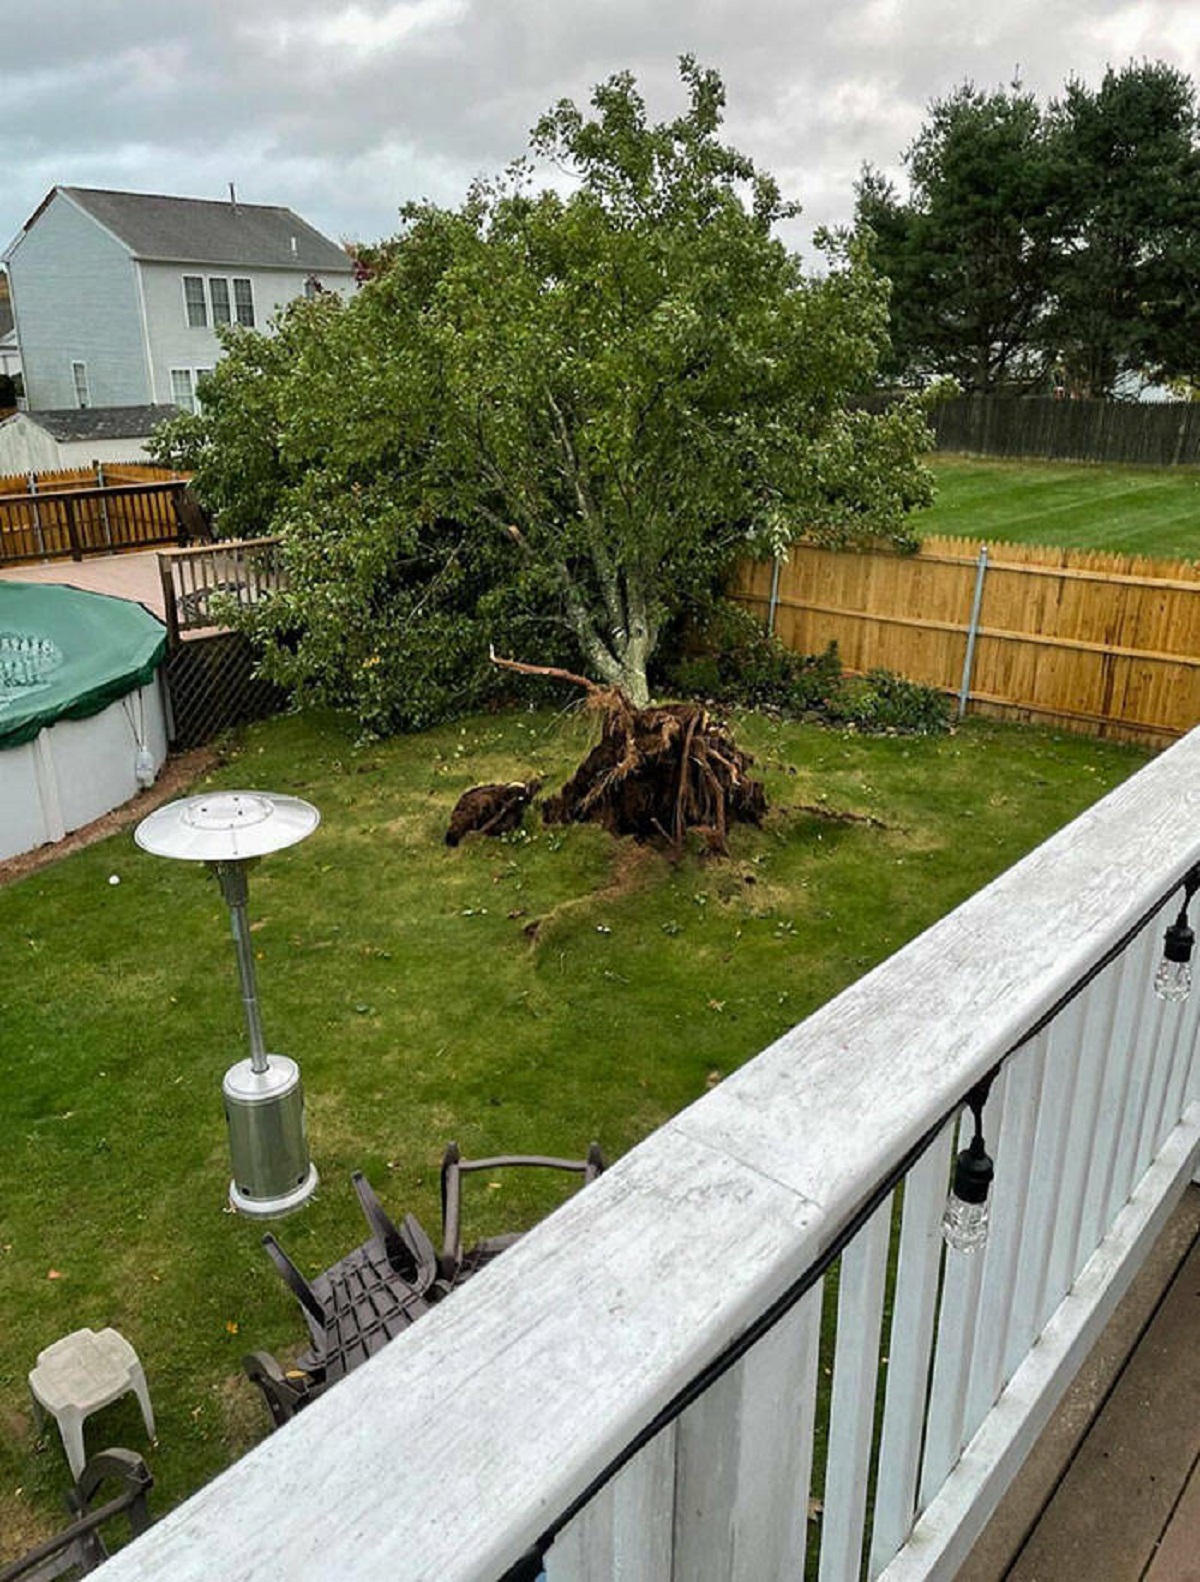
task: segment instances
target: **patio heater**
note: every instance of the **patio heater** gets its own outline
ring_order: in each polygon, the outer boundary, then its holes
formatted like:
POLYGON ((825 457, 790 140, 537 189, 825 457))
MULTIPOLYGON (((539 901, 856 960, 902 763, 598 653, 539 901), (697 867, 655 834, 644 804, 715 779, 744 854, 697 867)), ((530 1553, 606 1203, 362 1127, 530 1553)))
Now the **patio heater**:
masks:
POLYGON ((153 855, 206 863, 217 880, 230 911, 250 1053, 225 1073, 223 1089, 233 1173, 228 1196, 234 1208, 245 1215, 262 1218, 278 1217, 303 1206, 315 1189, 319 1176, 309 1157, 299 1067, 291 1058, 266 1051, 260 1022, 253 952, 247 915, 249 868, 260 858, 304 840, 318 825, 321 817, 315 807, 296 797, 235 790, 196 796, 163 805, 135 828, 136 844, 153 855))

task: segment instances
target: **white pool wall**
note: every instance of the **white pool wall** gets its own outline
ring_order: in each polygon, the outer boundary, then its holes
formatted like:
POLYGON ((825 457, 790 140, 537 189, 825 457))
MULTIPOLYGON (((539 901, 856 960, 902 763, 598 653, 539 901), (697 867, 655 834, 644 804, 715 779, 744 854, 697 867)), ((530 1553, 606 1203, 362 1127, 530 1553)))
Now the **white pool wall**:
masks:
POLYGON ((59 719, 25 744, 0 750, 0 861, 57 840, 130 800, 140 789, 135 771, 139 746, 145 744, 157 773, 167 756, 167 723, 160 680, 156 679, 114 702, 99 713, 81 720, 59 719))

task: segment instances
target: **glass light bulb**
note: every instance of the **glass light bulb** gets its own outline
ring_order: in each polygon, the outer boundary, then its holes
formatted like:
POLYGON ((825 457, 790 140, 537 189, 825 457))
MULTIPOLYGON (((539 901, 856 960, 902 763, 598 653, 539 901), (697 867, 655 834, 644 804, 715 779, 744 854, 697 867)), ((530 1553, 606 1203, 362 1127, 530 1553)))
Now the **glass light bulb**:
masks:
POLYGON ((948 1246, 955 1250, 965 1253, 975 1252, 987 1242, 989 1215, 989 1204, 987 1200, 980 1203, 965 1202, 952 1192, 948 1198, 942 1224, 943 1236, 948 1246))
POLYGON ((1154 981, 1154 992, 1163 1000, 1177 1002, 1185 1000, 1190 992, 1192 976, 1191 964, 1187 961, 1174 961, 1164 956, 1159 962, 1154 981))

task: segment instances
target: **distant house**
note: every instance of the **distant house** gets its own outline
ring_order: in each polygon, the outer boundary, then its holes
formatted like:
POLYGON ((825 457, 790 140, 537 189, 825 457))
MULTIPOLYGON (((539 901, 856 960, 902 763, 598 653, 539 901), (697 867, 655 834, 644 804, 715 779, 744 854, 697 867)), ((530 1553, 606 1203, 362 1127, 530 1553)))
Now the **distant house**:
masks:
POLYGON ((48 471, 53 472, 88 466, 94 462, 140 461, 148 458, 145 441, 159 423, 178 414, 174 405, 157 405, 17 412, 0 422, 0 475, 48 471))
POLYGON ((287 208, 58 186, 51 191, 2 256, 8 271, 29 411, 43 415, 68 409, 173 405, 193 411, 197 378, 221 356, 215 327, 229 323, 265 329, 271 316, 288 301, 323 289, 348 295, 354 288, 353 260, 340 248, 287 208))
POLYGON ((10 376, 15 380, 21 376, 21 359, 11 305, 7 297, 0 297, 0 376, 10 376))

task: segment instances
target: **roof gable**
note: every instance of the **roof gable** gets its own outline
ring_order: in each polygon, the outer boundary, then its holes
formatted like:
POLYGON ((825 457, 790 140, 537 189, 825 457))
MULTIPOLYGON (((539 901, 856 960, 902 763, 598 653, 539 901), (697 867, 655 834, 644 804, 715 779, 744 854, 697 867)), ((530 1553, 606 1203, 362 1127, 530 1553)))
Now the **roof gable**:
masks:
MULTIPOLYGON (((349 273, 353 266, 347 254, 288 208, 62 186, 56 189, 108 230, 140 260, 349 273)), ((36 213, 25 229, 36 223, 36 213)))
POLYGON ((170 404, 32 411, 15 413, 7 422, 34 424, 59 441, 143 438, 151 434, 157 425, 178 415, 179 408, 170 404))

